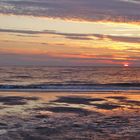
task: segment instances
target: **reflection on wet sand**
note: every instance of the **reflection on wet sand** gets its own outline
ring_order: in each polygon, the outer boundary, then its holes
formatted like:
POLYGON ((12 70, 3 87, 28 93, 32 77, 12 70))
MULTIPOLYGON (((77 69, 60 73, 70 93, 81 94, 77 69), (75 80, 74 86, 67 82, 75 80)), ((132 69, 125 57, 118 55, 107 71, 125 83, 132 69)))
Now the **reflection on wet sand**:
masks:
POLYGON ((39 99, 36 97, 26 97, 12 96, 0 96, 0 103, 2 103, 4 105, 23 105, 27 104, 28 100, 34 100, 32 101, 36 100, 35 101, 39 99))
POLYGON ((81 115, 89 115, 91 112, 85 109, 72 107, 48 107, 44 108, 37 108, 34 110, 43 110, 50 111, 56 113, 73 113, 81 115))
POLYGON ((139 140, 140 136, 140 93, 134 93, 129 92, 125 93, 121 92, 116 94, 112 92, 108 93, 58 93, 26 93, 17 92, 13 93, 9 92, 10 93, 0 92, 0 110, 1 108, 0 117, 0 140, 8 140, 6 139, 14 140, 31 140, 29 139, 38 140, 55 140, 53 139, 62 140, 101 140, 105 139, 107 140, 111 139, 116 140, 125 139, 130 140, 132 139, 139 140))

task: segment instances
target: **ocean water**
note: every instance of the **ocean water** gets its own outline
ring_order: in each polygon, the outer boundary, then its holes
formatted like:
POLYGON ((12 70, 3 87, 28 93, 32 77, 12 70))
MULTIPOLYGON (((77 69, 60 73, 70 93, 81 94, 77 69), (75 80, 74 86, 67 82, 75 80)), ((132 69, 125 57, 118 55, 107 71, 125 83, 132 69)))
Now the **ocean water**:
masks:
POLYGON ((11 66, 13 67, 0 67, 0 90, 21 90, 26 91, 24 90, 49 91, 109 91, 128 90, 140 90, 140 68, 120 67, 38 67, 40 66, 34 67, 36 66, 28 67, 17 67, 11 66))

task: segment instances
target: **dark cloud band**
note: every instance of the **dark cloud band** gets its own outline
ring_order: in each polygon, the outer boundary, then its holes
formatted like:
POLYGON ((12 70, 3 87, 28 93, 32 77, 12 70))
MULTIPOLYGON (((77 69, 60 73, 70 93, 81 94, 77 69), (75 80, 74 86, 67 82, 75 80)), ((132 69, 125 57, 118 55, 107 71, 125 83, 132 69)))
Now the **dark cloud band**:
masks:
POLYGON ((123 0, 72 0, 27 0, 2 0, 0 3, 0 13, 7 14, 23 15, 40 16, 57 18, 70 19, 84 20, 95 21, 107 20, 110 21, 133 22, 131 21, 140 22, 140 3, 136 0, 127 1, 123 0))

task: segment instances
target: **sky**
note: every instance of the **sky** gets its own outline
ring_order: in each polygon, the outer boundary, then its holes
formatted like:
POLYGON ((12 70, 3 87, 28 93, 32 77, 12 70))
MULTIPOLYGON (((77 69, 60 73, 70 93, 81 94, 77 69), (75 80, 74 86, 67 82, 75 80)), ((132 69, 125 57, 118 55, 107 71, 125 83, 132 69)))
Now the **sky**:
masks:
POLYGON ((127 64, 131 66, 140 66, 140 0, 0 0, 0 65, 35 65, 58 66, 122 66, 127 64))

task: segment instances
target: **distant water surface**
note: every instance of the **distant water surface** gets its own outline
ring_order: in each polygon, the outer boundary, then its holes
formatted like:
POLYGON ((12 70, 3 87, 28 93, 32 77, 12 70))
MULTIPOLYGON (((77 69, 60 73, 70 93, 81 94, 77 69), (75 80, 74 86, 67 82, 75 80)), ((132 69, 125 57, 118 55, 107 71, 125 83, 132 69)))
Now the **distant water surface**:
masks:
POLYGON ((97 91, 128 90, 140 90, 140 68, 136 68, 110 67, 41 67, 37 66, 39 67, 0 67, 0 89, 3 90, 35 90, 56 91, 97 91))

